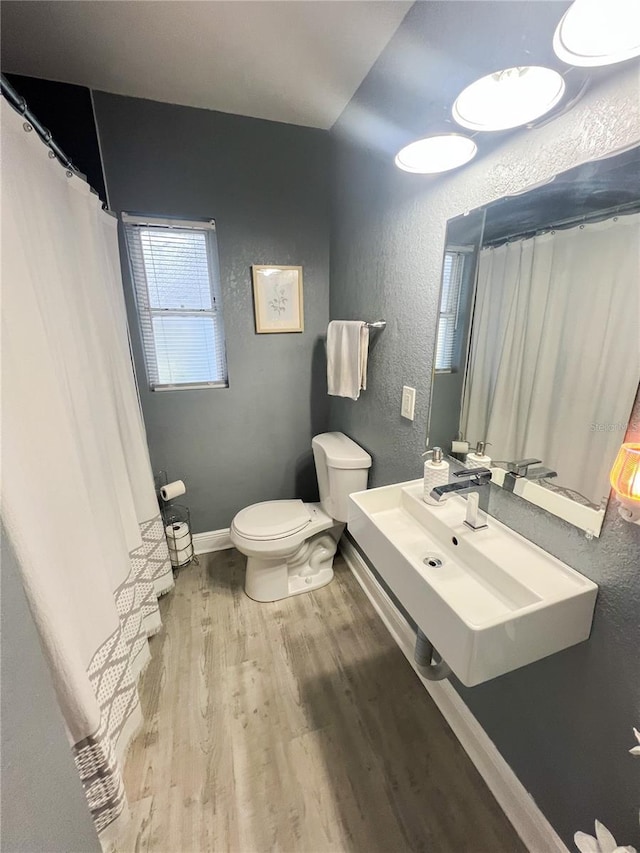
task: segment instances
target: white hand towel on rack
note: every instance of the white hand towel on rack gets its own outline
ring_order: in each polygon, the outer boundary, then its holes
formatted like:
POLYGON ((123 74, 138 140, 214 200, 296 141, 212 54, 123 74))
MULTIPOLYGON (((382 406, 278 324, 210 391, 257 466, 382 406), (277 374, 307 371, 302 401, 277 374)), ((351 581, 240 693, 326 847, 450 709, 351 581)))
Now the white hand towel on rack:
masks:
POLYGON ((361 390, 366 390, 366 381, 368 354, 369 328, 363 321, 333 321, 329 323, 327 334, 327 382, 329 395, 347 397, 357 401, 361 390))

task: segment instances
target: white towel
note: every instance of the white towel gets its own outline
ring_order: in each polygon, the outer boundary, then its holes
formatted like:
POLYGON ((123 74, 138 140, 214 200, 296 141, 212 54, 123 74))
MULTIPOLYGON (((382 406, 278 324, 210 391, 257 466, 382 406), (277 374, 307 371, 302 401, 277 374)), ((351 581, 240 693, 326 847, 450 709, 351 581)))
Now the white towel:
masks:
POLYGON ((347 397, 357 401, 361 390, 366 390, 366 382, 369 334, 369 329, 363 321, 333 321, 329 323, 327 334, 327 382, 329 395, 347 397))

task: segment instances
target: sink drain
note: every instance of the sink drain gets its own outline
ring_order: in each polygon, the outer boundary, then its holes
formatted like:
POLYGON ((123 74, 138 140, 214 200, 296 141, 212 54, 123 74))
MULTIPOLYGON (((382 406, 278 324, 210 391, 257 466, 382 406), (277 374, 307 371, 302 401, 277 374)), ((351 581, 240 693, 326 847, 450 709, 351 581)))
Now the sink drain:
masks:
POLYGON ((442 560, 436 555, 427 555, 423 560, 424 564, 429 566, 435 568, 441 567, 443 564, 442 560))

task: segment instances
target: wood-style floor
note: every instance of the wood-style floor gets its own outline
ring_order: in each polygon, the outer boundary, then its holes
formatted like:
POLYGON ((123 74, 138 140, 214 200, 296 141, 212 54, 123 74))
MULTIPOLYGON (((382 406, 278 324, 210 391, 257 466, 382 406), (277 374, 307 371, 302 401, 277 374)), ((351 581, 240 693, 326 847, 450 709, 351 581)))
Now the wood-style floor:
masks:
POLYGON ((140 686, 146 725, 130 749, 125 773, 133 817, 130 836, 121 850, 163 853, 308 853, 428 851, 432 853, 523 853, 525 848, 343 561, 337 558, 335 581, 320 590, 271 604, 254 603, 243 592, 244 558, 232 550, 209 555, 179 573, 175 591, 161 599, 164 630, 151 641, 153 658, 140 686))

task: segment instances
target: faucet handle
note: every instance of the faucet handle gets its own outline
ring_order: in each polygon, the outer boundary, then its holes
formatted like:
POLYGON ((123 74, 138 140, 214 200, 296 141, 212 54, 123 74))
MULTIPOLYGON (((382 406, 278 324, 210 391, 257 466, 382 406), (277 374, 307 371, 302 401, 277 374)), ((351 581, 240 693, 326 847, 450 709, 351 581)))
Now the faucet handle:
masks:
POLYGON ((527 475, 529 466, 536 464, 541 464, 541 460, 536 458, 530 458, 507 463, 509 472, 519 477, 523 477, 527 475))
POLYGON ((490 479, 492 475, 490 468, 481 467, 479 468, 464 468, 453 472, 453 476, 459 478, 468 478, 470 479, 476 477, 479 479, 490 479))

